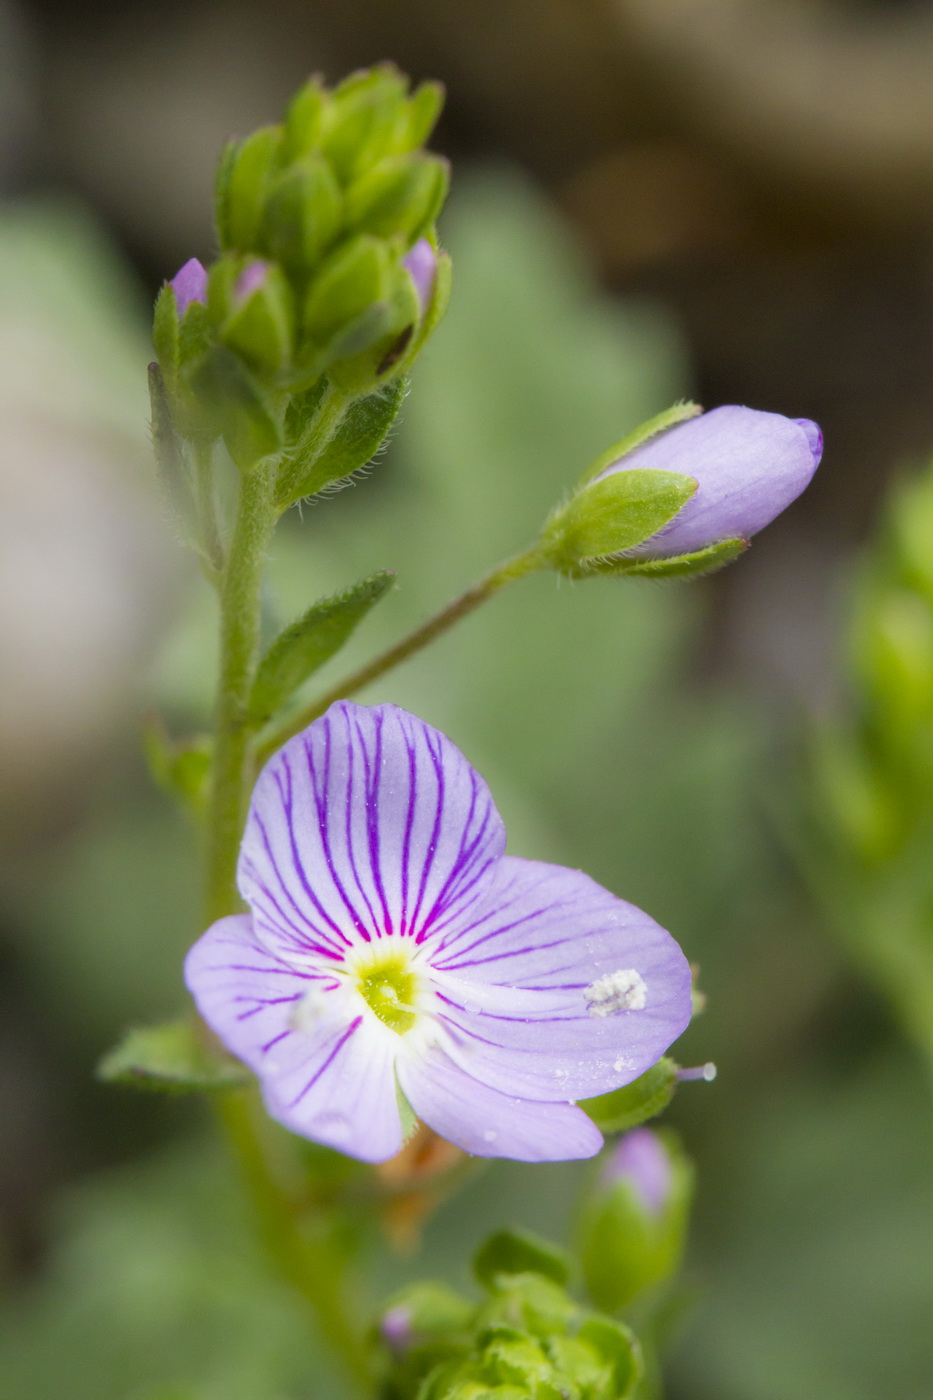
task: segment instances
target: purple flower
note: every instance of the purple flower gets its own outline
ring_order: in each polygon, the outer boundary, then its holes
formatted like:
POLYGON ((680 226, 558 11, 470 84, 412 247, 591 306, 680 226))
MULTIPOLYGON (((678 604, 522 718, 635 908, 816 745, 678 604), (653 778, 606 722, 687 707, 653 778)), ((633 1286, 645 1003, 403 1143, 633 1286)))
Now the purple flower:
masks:
POLYGON ((194 302, 206 302, 208 275, 206 270, 197 258, 191 258, 179 270, 169 284, 174 290, 179 318, 183 318, 189 306, 194 302))
POLYGON ((419 299, 422 317, 425 313, 432 297, 437 265, 436 254, 428 239, 420 238, 402 261, 412 277, 419 299))
POLYGON ((404 1304, 397 1304, 386 1311, 379 1322, 379 1331, 382 1338, 391 1351, 397 1355, 402 1353, 412 1344, 413 1332, 411 1308, 404 1304))
POLYGON ((668 525, 626 554, 661 558, 694 552, 730 538, 749 539, 782 512, 807 486, 819 463, 822 451, 822 433, 814 422, 728 404, 677 425, 640 446, 601 473, 601 478, 620 470, 651 468, 679 472, 694 478, 698 484, 696 492, 668 525))
POLYGON ((652 1065, 686 1026, 691 1015, 690 968, 673 938, 645 914, 574 870, 504 855, 505 830, 484 781, 446 736, 399 708, 339 702, 270 760, 254 790, 239 862, 237 884, 251 912, 221 919, 193 946, 186 963, 186 982, 206 1022, 259 1077, 270 1114, 294 1131, 366 1161, 386 1161, 404 1145, 399 1089, 419 1118, 440 1135, 474 1155, 536 1161, 589 1157, 601 1147, 601 1133, 574 1100, 602 1094, 630 1081, 652 1065))
POLYGON ((600 1181, 604 1187, 610 1187, 620 1180, 628 1181, 646 1210, 653 1215, 660 1215, 667 1201, 673 1182, 673 1170, 667 1150, 659 1137, 648 1128, 637 1128, 624 1135, 612 1150, 602 1169, 600 1181))

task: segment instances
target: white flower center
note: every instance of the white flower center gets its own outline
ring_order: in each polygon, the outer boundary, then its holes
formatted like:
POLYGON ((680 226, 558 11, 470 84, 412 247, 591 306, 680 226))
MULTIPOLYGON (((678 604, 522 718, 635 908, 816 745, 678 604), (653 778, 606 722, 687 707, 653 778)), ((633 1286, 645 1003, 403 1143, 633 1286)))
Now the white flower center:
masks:
POLYGON ((642 1010, 647 1004, 647 985, 637 970, 629 968, 605 974, 584 990, 584 996, 590 1016, 602 1018, 627 1010, 642 1010))

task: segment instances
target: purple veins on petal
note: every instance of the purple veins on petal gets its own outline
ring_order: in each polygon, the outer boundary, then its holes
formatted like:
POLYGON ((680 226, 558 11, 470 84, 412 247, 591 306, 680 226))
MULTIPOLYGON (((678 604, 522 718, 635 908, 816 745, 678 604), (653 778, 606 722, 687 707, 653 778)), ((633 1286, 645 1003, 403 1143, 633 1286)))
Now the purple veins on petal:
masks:
POLYGON ((175 294, 178 317, 182 319, 192 302, 206 302, 208 274, 201 262, 196 258, 190 258, 169 282, 175 294))
POLYGON ((207 931, 187 956, 186 981, 204 1018, 226 1045, 258 1075, 270 1114, 294 1131, 367 1161, 384 1161, 402 1147, 397 1084, 428 1126, 470 1153, 535 1161, 591 1156, 601 1146, 600 1133, 574 1102, 628 1083, 657 1060, 691 1018, 690 969, 673 939, 644 913, 603 889, 581 872, 505 856, 503 825, 485 783, 445 735, 391 705, 366 708, 342 701, 283 748, 263 770, 252 797, 238 868, 238 884, 251 912, 221 920, 207 931))

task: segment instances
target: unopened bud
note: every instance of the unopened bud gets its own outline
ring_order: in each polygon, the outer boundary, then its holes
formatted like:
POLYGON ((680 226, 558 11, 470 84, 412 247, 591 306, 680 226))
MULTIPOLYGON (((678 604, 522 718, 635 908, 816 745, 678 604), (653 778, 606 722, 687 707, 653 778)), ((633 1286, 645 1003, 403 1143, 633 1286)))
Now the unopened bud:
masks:
POLYGON ((404 265, 410 274, 416 290, 421 308, 422 317, 425 314, 433 296, 437 270, 437 257, 433 247, 427 238, 420 238, 403 260, 404 265))
POLYGON ((199 260, 193 257, 187 261, 168 284, 174 291, 178 315, 182 320, 192 302, 206 302, 208 276, 207 271, 199 260))

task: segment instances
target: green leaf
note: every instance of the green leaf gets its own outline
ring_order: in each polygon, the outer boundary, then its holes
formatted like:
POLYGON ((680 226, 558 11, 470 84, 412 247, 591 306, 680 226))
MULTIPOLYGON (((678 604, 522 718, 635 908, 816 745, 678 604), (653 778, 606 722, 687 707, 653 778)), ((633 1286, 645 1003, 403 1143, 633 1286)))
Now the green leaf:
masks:
POLYGON ((616 472, 582 489, 546 523, 542 538, 543 547, 554 567, 575 577, 586 575, 601 560, 644 542, 675 517, 697 489, 697 481, 683 474, 652 469, 631 469, 616 472))
POLYGON ((504 1230, 492 1235, 481 1247, 473 1260, 473 1269, 478 1282, 491 1289, 500 1274, 539 1274, 564 1287, 569 1279, 569 1263, 564 1251, 528 1232, 517 1230, 504 1230))
POLYGON ((614 1400, 625 1400, 634 1395, 644 1369, 640 1344, 631 1330, 620 1323, 603 1317, 594 1317, 585 1322, 578 1333, 579 1340, 587 1344, 614 1368, 614 1400))
POLYGON ((365 466, 383 444, 397 416, 407 391, 407 380, 400 378, 384 388, 355 401, 350 405, 334 435, 321 451, 314 440, 314 415, 307 421, 306 401, 313 406, 321 400, 317 385, 309 393, 310 399, 294 402, 286 422, 286 431, 295 444, 284 457, 277 486, 277 504, 283 509, 301 499, 314 494, 365 466))
POLYGON ((702 414, 702 406, 690 401, 682 401, 650 418, 610 447, 594 461, 581 478, 580 486, 593 480, 615 463, 652 438, 674 426, 702 414))
POLYGON ((284 630, 272 644, 259 664, 248 707, 250 720, 261 723, 271 718, 301 684, 337 652, 345 643, 359 622, 393 585, 395 575, 390 571, 380 571, 340 592, 316 603, 296 622, 284 630))
POLYGON ((749 546, 749 541, 742 538, 733 538, 708 546, 704 549, 684 555, 658 559, 636 559, 616 561, 616 567, 596 567, 596 572, 620 574, 658 578, 695 577, 711 573, 730 563, 742 554, 749 546))
POLYGON ((107 1054, 98 1066, 97 1074, 100 1079, 158 1091, 177 1092, 230 1089, 248 1084, 251 1078, 241 1063, 207 1043, 205 1029, 196 1021, 187 1019, 155 1027, 131 1029, 116 1047, 107 1054))
POLYGON ((660 1113, 670 1101, 676 1088, 678 1067, 669 1057, 664 1057, 630 1084, 609 1093, 586 1100, 579 1100, 578 1104, 603 1132, 612 1133, 628 1131, 660 1113))

